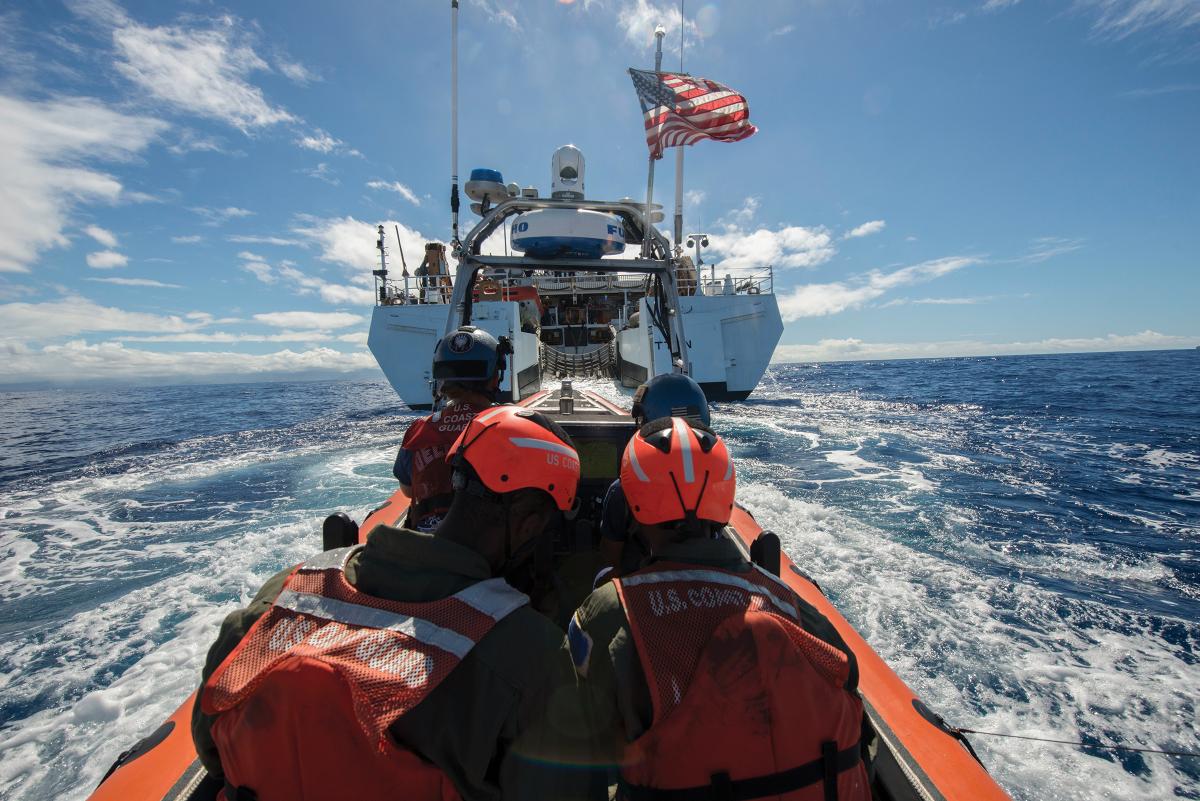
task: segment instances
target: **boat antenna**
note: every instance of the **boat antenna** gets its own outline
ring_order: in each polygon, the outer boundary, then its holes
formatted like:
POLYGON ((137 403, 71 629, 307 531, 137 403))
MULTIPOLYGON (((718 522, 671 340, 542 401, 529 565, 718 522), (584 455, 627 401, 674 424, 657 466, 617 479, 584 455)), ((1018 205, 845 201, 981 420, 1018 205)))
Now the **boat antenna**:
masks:
POLYGON ((460 205, 459 200, 458 177, 458 18, 459 0, 451 0, 451 58, 452 62, 451 71, 452 129, 451 133, 452 145, 452 185, 450 203, 452 214, 452 243, 457 251, 459 244, 458 216, 460 205))
POLYGON ((404 255, 403 248, 398 225, 394 226, 399 250, 402 263, 402 275, 406 278, 409 276, 404 255))
MULTIPOLYGON (((651 220, 651 209, 653 201, 653 195, 655 164, 655 158, 652 151, 649 156, 647 190, 647 194, 644 212, 642 254, 643 258, 648 258, 652 255, 651 220)), ((655 65, 656 79, 661 83, 662 45, 666 30, 659 24, 655 29, 656 47, 655 65)))
MULTIPOLYGON (((676 150, 675 201, 674 226, 674 237, 676 250, 682 253, 683 207, 683 182, 684 148, 681 144, 676 150)), ((680 73, 683 74, 684 66, 685 23, 684 10, 684 0, 680 0, 680 73)))

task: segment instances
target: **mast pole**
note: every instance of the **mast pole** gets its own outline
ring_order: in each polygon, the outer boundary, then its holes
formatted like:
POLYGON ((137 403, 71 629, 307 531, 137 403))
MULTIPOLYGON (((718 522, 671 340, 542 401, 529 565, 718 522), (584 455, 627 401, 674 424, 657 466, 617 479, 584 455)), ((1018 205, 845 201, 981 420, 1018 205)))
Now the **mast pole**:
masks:
POLYGON ((402 273, 404 280, 404 296, 406 303, 409 296, 409 272, 408 272, 398 225, 395 228, 396 237, 402 263, 402 273))
MULTIPOLYGON (((674 237, 676 249, 682 253, 683 207, 683 182, 684 148, 681 144, 676 149, 675 198, 674 229, 674 237)), ((684 69, 684 38, 685 34, 684 13, 684 0, 680 0, 680 74, 684 69)))
MULTIPOLYGON (((651 220, 653 197, 655 166, 655 159, 652 152, 648 160, 648 171, 647 192, 644 216, 644 223, 642 255, 645 259, 651 255, 651 220)), ((656 45, 655 68, 656 76, 661 75, 662 49, 662 44, 665 34, 665 30, 660 24, 655 30, 656 45)))
POLYGON ((458 215, 459 211, 458 170, 458 18, 459 0, 451 0, 452 15, 451 24, 451 47, 452 67, 451 71, 452 125, 451 137, 452 141, 452 185, 451 196, 452 226, 452 242, 456 249, 459 243, 458 215))

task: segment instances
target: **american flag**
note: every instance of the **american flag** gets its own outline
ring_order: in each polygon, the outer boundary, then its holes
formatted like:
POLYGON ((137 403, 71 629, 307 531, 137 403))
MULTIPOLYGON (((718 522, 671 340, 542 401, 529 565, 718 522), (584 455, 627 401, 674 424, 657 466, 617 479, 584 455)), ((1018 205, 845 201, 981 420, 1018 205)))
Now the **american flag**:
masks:
POLYGON ((749 108, 745 97, 723 85, 707 79, 677 73, 645 71, 630 68, 630 73, 643 110, 647 142, 653 159, 662 158, 664 148, 692 144, 703 139, 731 142, 747 138, 758 130, 749 120, 749 108))

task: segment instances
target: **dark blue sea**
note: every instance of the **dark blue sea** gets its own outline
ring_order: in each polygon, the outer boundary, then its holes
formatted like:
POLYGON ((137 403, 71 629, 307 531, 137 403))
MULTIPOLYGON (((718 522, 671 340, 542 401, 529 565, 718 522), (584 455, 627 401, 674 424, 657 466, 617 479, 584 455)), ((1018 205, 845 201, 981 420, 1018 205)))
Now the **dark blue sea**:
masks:
MULTIPOLYGON (((978 730, 1176 750, 1198 750, 1197 695, 1200 678, 1200 351, 787 365, 773 367, 749 402, 719 405, 713 424, 730 442, 739 466, 739 495, 900 675, 949 721, 978 730)), ((119 751, 153 728, 188 695, 222 616, 248 599, 270 573, 320 548, 319 520, 341 509, 360 519, 392 491, 391 460, 409 413, 382 381, 0 392, 0 798, 84 799, 119 751)), ((1018 799, 1200 799, 1200 760, 976 736, 975 747, 999 781, 1018 799)))

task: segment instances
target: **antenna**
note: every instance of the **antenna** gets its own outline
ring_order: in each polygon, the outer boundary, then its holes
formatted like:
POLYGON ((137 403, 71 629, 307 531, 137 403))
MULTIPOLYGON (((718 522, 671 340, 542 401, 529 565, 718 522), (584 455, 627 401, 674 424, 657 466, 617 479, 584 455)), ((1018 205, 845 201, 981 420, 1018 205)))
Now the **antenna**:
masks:
POLYGON ((451 45, 452 119, 452 187, 450 200, 452 215, 452 242, 457 250, 459 242, 458 218, 459 210, 458 165, 458 18, 459 0, 451 0, 452 15, 451 22, 451 33, 452 41, 451 45))
MULTIPOLYGON (((680 250, 683 227, 683 181, 684 147, 681 145, 676 147, 675 205, 674 224, 673 229, 676 249, 680 250)), ((684 0, 680 0, 680 73, 684 72, 684 64, 685 24, 684 9, 684 0)))
MULTIPOLYGON (((653 201, 653 195, 655 164, 655 159, 652 152, 649 157, 647 191, 643 224, 643 233, 642 254, 643 258, 648 258, 652 255, 651 234, 652 227, 651 216, 651 208, 653 201)), ((656 42, 655 68, 656 78, 661 84, 662 44, 666 30, 659 24, 654 31, 656 42)))
POLYGON ((379 252, 380 268, 371 272, 375 279, 376 293, 376 297, 381 304, 386 303, 387 297, 387 278, 388 272, 387 265, 384 227, 381 223, 377 228, 378 239, 376 245, 379 252))
POLYGON ((407 269, 398 225, 394 226, 399 250, 402 263, 402 275, 407 278, 409 275, 407 269))

